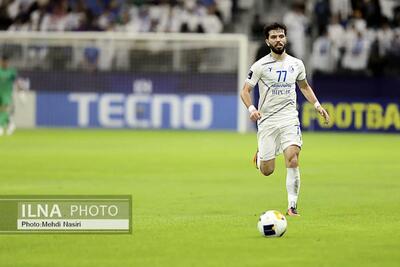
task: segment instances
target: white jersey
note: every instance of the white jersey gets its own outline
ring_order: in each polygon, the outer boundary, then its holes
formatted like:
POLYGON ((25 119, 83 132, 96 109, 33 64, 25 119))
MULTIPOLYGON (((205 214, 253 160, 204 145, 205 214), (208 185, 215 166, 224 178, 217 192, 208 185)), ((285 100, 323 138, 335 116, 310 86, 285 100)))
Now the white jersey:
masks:
POLYGON ((283 124, 295 122, 298 122, 298 112, 296 108, 296 81, 304 80, 306 77, 305 67, 301 60, 286 54, 283 60, 277 60, 272 57, 270 53, 253 64, 250 69, 246 82, 253 87, 258 83, 260 96, 258 108, 262 116, 258 122, 259 126, 262 124, 283 124))

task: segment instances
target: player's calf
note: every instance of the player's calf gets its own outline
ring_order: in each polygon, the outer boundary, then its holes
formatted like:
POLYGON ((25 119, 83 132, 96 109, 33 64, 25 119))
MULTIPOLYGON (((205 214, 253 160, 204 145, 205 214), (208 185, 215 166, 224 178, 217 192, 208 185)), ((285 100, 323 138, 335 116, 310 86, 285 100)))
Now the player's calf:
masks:
POLYGON ((297 155, 293 155, 293 157, 289 158, 287 163, 287 167, 290 168, 297 168, 298 166, 298 157, 297 155))
POLYGON ((293 146, 289 146, 284 152, 285 162, 287 168, 297 168, 299 164, 299 159, 300 149, 298 146, 292 145, 293 146))

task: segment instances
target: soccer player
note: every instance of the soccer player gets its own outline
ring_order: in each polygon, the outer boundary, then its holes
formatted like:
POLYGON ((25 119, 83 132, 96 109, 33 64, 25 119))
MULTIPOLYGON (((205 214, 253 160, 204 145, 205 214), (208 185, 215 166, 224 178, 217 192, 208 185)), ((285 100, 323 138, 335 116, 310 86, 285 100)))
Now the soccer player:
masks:
POLYGON ((302 144, 302 139, 298 114, 296 107, 296 82, 305 97, 315 108, 324 119, 325 123, 329 123, 329 115, 321 105, 307 81, 304 64, 301 60, 287 54, 285 50, 287 43, 286 26, 278 23, 267 26, 264 30, 266 44, 270 47, 271 53, 256 61, 251 67, 246 81, 241 93, 241 98, 248 109, 252 121, 257 122, 258 128, 257 136, 258 144, 258 149, 254 159, 256 166, 264 176, 268 176, 273 173, 275 166, 275 157, 283 152, 287 169, 286 182, 288 197, 288 205, 287 216, 299 216, 297 209, 297 203, 300 185, 299 156, 302 144), (260 97, 257 109, 252 103, 251 93, 252 89, 258 82, 260 97))
POLYGON ((10 113, 12 102, 12 96, 14 84, 16 80, 17 76, 16 70, 8 67, 8 60, 7 56, 3 55, 1 59, 0 66, 0 136, 4 134, 4 129, 7 128, 6 132, 9 136, 14 132, 15 126, 10 120, 10 113))

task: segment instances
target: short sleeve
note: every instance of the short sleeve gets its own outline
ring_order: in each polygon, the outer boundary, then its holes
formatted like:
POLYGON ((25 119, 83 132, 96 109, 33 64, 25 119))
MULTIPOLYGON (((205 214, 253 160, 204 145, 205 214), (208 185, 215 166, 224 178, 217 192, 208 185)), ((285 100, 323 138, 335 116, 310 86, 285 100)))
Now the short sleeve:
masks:
POLYGON ((257 62, 253 64, 250 69, 247 77, 246 82, 252 86, 253 87, 257 84, 259 80, 261 75, 260 76, 261 72, 260 70, 259 63, 258 65, 257 62))
POLYGON ((304 64, 301 60, 299 60, 298 65, 299 69, 299 73, 296 80, 299 81, 306 79, 306 72, 304 64))

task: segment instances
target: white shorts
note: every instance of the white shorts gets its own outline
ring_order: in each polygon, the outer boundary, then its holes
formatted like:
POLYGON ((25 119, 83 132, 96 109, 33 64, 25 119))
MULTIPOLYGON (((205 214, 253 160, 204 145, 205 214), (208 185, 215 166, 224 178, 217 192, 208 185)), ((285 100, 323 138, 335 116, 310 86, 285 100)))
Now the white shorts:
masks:
POLYGON ((282 126, 270 126, 259 129, 257 135, 258 142, 259 158, 261 161, 265 161, 273 159, 278 155, 282 153, 285 149, 291 145, 295 145, 301 148, 302 144, 302 138, 301 131, 299 123, 292 123, 282 126))

